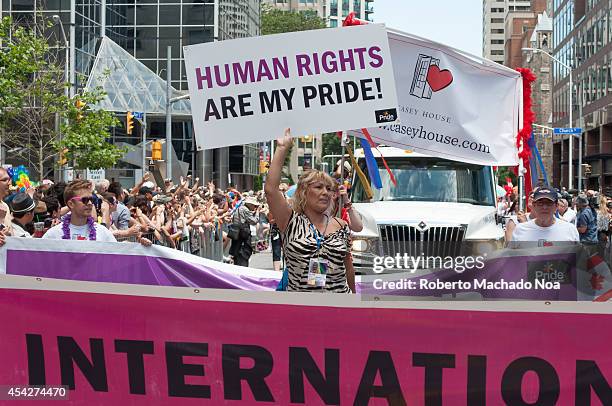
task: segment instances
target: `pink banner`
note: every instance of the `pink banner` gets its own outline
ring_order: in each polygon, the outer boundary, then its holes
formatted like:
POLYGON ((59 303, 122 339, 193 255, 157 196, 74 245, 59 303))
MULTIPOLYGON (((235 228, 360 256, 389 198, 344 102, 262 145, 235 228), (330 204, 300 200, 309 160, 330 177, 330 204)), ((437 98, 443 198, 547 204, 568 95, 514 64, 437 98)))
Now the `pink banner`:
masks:
MULTIPOLYGON (((542 312, 457 310, 417 308, 436 304, 385 304, 340 298, 340 306, 334 297, 279 293, 221 292, 213 290, 200 293, 210 299, 199 300, 137 296, 133 295, 2 288, 0 292, 0 343, 0 385, 69 385, 69 404, 158 405, 242 404, 375 405, 612 405, 612 315, 607 304, 587 303, 579 309, 600 310, 609 314, 547 312, 541 302, 529 306, 542 312), (300 304, 263 304, 250 301, 255 297, 265 300, 273 296, 300 304)), ((467 305, 448 303, 448 309, 480 306, 484 309, 521 307, 515 304, 467 305)), ((155 288, 154 293, 194 292, 186 288, 155 288)), ((70 282, 74 286, 93 286, 101 284, 70 282)))

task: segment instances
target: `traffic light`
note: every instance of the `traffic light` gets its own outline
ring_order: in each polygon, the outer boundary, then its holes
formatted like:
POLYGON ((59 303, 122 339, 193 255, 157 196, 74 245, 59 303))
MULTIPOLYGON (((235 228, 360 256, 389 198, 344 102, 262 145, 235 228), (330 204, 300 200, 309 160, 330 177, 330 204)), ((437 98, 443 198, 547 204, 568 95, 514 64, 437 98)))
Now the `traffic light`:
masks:
POLYGON ((587 164, 582 164, 582 168, 584 173, 584 175, 590 175, 592 173, 592 169, 591 165, 587 164))
POLYGON ((152 158, 150 158, 154 161, 157 161, 162 160, 162 143, 156 140, 152 142, 152 158))
POLYGON ((134 114, 130 111, 128 111, 126 117, 126 133, 129 135, 131 135, 133 131, 134 125, 134 114))
POLYGON ((68 151, 68 149, 66 147, 59 152, 58 164, 59 166, 63 166, 67 164, 67 161, 66 154, 68 151))
POLYGON ((270 165, 268 161, 262 161, 264 160, 260 161, 260 166, 259 170, 261 175, 265 174, 268 172, 270 165))
POLYGON ((83 111, 86 105, 86 103, 80 99, 77 99, 75 102, 75 106, 78 111, 76 117, 77 121, 80 121, 83 117, 83 111))

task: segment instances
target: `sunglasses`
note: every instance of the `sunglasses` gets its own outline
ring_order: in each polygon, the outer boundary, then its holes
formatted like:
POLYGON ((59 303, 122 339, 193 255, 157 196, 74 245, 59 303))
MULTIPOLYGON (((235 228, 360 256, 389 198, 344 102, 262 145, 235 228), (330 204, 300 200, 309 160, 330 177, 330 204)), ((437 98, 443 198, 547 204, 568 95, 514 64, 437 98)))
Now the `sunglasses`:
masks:
POLYGON ((85 196, 81 197, 74 197, 68 200, 71 201, 75 200, 79 201, 85 205, 86 205, 93 202, 94 201, 92 196, 85 196))

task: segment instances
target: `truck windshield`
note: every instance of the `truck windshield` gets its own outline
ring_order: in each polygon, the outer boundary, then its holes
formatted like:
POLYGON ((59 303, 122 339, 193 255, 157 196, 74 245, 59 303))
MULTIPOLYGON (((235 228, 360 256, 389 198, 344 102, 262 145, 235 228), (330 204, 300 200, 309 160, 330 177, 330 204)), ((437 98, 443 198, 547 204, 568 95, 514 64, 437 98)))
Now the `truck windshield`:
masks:
MULTIPOLYGON (((373 187, 372 188, 374 194, 373 201, 426 201, 468 203, 479 205, 494 205, 494 196, 492 176, 490 167, 464 163, 435 158, 425 157, 421 158, 385 158, 397 182, 397 187, 394 186, 381 160, 377 158, 382 185, 381 191, 373 187)), ((359 177, 355 174, 352 192, 352 198, 354 202, 368 202, 364 189, 359 177)), ((368 177, 368 171, 364 159, 360 159, 358 164, 368 177)))

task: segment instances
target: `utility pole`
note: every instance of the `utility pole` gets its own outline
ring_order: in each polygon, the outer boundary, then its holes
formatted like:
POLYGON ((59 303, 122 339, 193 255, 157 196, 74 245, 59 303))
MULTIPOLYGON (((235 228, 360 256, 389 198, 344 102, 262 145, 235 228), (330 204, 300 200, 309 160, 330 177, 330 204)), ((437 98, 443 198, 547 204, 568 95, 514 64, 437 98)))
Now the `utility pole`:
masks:
POLYGON ((171 103, 171 80, 172 76, 171 71, 171 57, 172 47, 168 45, 167 50, 167 58, 166 81, 166 169, 166 177, 172 180, 172 140, 171 136, 172 126, 171 103))

